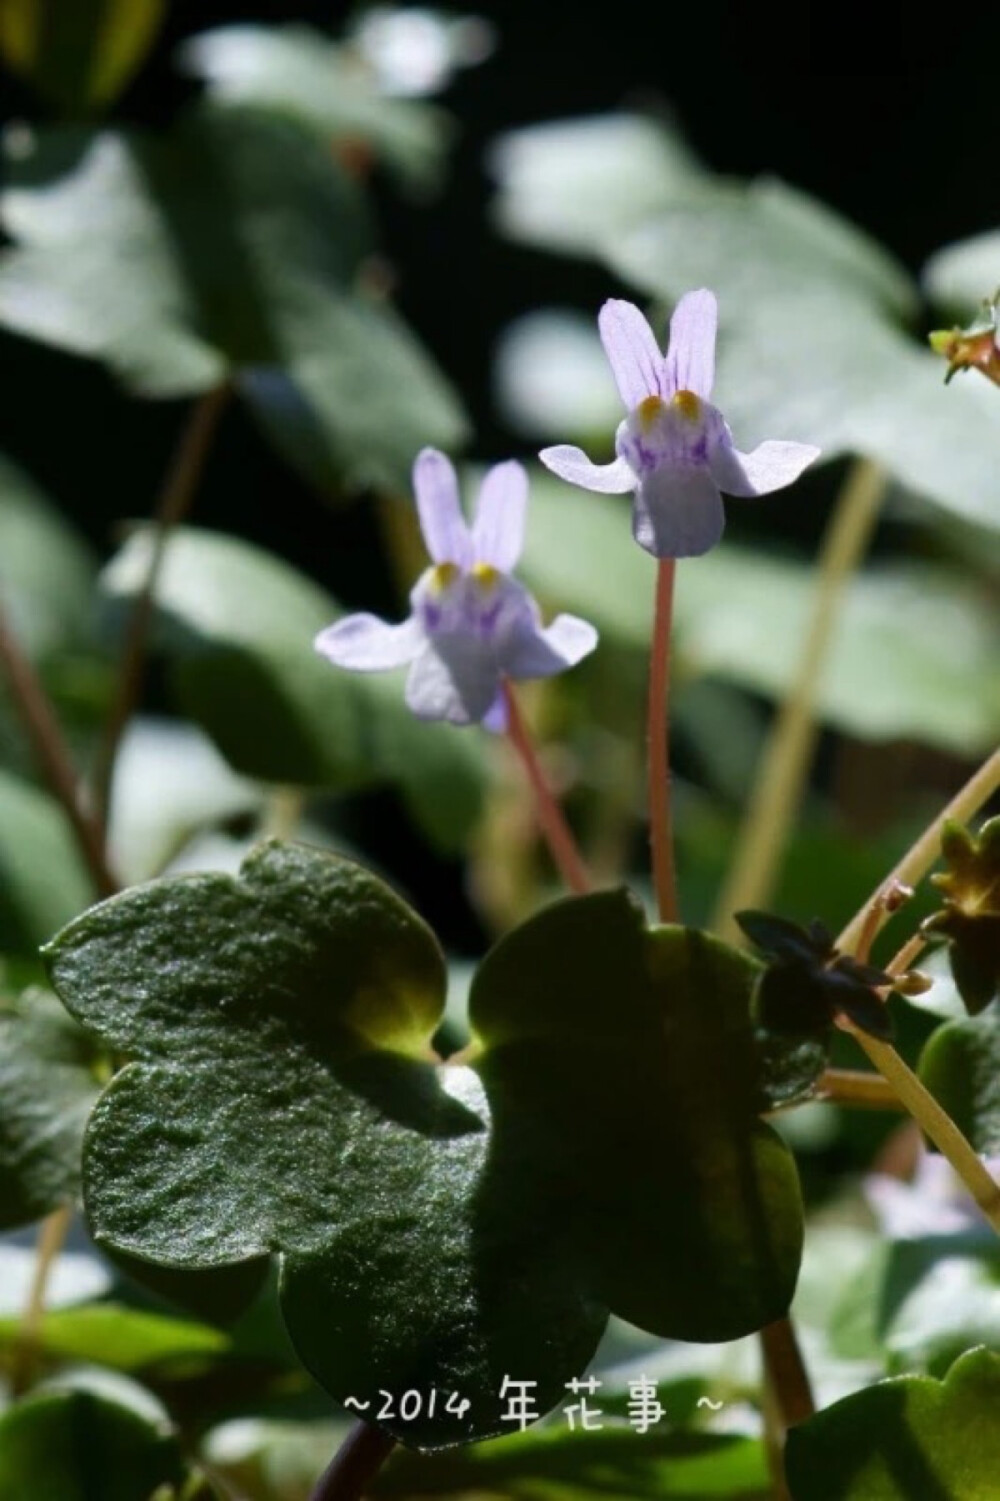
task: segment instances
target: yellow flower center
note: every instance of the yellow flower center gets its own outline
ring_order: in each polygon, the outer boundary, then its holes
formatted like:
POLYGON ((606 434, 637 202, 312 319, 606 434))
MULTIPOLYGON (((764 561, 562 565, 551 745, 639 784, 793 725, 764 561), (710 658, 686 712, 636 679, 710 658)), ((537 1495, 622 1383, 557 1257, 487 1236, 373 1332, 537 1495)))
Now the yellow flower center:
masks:
POLYGON ((430 588, 437 595, 444 593, 460 574, 460 569, 455 563, 445 562, 437 565, 432 569, 430 577, 430 588))
POLYGON ((701 403, 699 397, 691 391, 686 389, 676 392, 672 399, 674 405, 687 420, 692 421, 698 420, 701 410, 701 403))
POLYGON ((476 562, 470 571, 471 575, 479 586, 484 590, 492 589, 496 584, 499 578, 499 571, 493 566, 484 562, 476 562))
POLYGON ((664 409, 664 401, 657 395, 650 395, 643 399, 637 407, 637 414, 642 427, 647 428, 654 424, 664 409))

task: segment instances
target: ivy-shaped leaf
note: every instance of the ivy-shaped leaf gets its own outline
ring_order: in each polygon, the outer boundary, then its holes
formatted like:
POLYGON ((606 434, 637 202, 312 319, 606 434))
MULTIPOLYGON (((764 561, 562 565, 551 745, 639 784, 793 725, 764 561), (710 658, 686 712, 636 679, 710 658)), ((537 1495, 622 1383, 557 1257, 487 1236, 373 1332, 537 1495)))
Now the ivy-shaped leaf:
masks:
POLYGON ((957 988, 971 1016, 983 1011, 1000 993, 1000 816, 986 822, 975 836, 957 822, 949 822, 942 832, 941 847, 947 870, 930 878, 943 892, 944 908, 926 921, 923 930, 931 936, 948 939, 950 964, 957 988))
POLYGON ((947 1501, 993 1501, 1000 1467, 1000 1356, 978 1348, 959 1357, 942 1383, 926 1376, 890 1379, 838 1401, 790 1431, 786 1452, 786 1471, 793 1501, 947 1501))
POLYGON ((253 104, 302 121, 325 142, 352 151, 364 160, 368 153, 383 161, 414 187, 426 189, 439 183, 451 123, 442 110, 417 101, 390 97, 380 92, 372 73, 347 49, 310 27, 300 25, 264 26, 244 23, 224 26, 198 34, 184 43, 180 56, 184 68, 205 81, 212 96, 222 101, 253 104))
POLYGON ((89 1112, 99 1092, 98 1073, 102 1057, 94 1043, 53 997, 41 991, 29 991, 15 1004, 0 1007, 0 1231, 38 1220, 60 1205, 74 1201, 79 1191, 83 1132, 89 1112))
POLYGON ((491 952, 473 984, 474 1067, 433 1062, 428 1046, 442 1012, 445 966, 431 934, 411 911, 365 870, 314 849, 268 844, 249 857, 238 880, 213 875, 152 883, 104 903, 67 928, 49 950, 54 980, 71 1010, 133 1061, 118 1074, 94 1111, 85 1146, 85 1203, 98 1242, 175 1267, 218 1267, 279 1253, 282 1310, 298 1355, 334 1397, 353 1400, 403 1441, 430 1448, 503 1431, 503 1378, 533 1381, 540 1412, 553 1405, 589 1361, 610 1309, 665 1335, 700 1340, 730 1339, 781 1316, 792 1296, 801 1248, 801 1206, 793 1161, 779 1138, 756 1118, 768 1095, 748 1008, 758 965, 702 935, 675 927, 648 932, 636 905, 622 892, 570 900, 543 912, 491 952))

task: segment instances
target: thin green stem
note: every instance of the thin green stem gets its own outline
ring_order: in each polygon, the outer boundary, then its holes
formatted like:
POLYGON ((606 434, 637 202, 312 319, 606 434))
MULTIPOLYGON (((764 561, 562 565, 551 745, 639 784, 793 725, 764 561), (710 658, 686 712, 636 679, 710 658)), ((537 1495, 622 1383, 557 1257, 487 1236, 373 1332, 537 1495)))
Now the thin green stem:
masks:
POLYGON ((669 758, 669 712, 670 644, 676 560, 664 557, 658 565, 649 677, 647 733, 648 777, 648 796, 653 883, 659 919, 665 924, 678 921, 669 758))
POLYGON ((368 1484, 388 1458, 395 1446, 395 1441, 387 1433, 360 1419, 354 1425, 329 1466, 320 1479, 309 1501, 360 1501, 368 1484))
POLYGON ((886 481, 883 471, 867 459, 855 462, 837 501, 820 549, 815 600, 794 682, 776 717, 761 759, 732 862, 711 926, 731 943, 743 940, 732 914, 737 910, 766 906, 806 785, 818 731, 815 712, 819 680, 848 584, 867 547, 877 520, 886 481))
POLYGON ((50 1273, 65 1243, 73 1218, 72 1205, 65 1205, 50 1213, 42 1222, 37 1239, 35 1267, 26 1305, 21 1315, 17 1332, 11 1376, 11 1384, 14 1395, 20 1395, 32 1386, 38 1361, 39 1342, 45 1309, 45 1296, 50 1273))
POLYGON ((226 382, 203 395, 191 409, 164 480, 153 518, 154 531, 147 574, 134 601, 128 622, 114 697, 96 759, 93 779, 95 808, 102 827, 106 825, 115 763, 122 736, 140 696, 144 675, 148 641, 154 613, 156 588, 170 534, 189 512, 221 414, 230 396, 231 386, 226 382))
POLYGON ((63 809, 99 895, 108 896, 119 888, 108 863, 102 830, 85 808, 75 767, 56 715, 32 663, 23 650, 0 600, 0 665, 9 687, 12 699, 28 737, 41 771, 53 795, 63 809))
MULTIPOLYGON (((1000 1188, 957 1125, 891 1045, 866 1034, 843 1016, 840 1026, 851 1033, 927 1136, 945 1156, 994 1230, 1000 1235, 1000 1188)), ((914 886, 928 871, 940 854, 941 832, 948 819, 968 820, 1000 785, 1000 751, 996 752, 980 767, 912 845, 874 895, 847 924, 837 939, 837 948, 843 953, 865 954, 887 914, 883 893, 895 883, 914 886)), ((913 939, 892 962, 906 962, 913 939)))
POLYGON ((507 709, 508 737, 523 765, 534 795, 538 823, 554 862, 567 886, 576 894, 587 894, 592 888, 592 883, 571 831, 549 786, 510 681, 504 680, 502 689, 507 709))
POLYGON ((817 1097, 825 1102, 865 1109, 899 1111, 903 1108, 896 1094, 887 1081, 880 1073, 868 1071, 828 1068, 820 1076, 817 1082, 817 1097))

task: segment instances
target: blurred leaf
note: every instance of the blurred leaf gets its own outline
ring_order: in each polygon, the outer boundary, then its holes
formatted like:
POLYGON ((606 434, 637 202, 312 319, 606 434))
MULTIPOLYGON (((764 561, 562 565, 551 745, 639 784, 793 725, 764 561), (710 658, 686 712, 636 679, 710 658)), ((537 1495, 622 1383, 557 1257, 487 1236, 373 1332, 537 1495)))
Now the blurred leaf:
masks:
POLYGON ((74 1202, 79 1192, 82 1138, 86 1120, 98 1094, 97 1073, 100 1057, 97 1047, 52 996, 40 991, 29 991, 14 1006, 0 1008, 0 1228, 7 1229, 39 1219, 61 1205, 74 1202))
POLYGON ((587 442, 595 436, 612 431, 621 417, 621 404, 597 332, 596 321, 574 310, 549 308, 527 313, 504 328, 495 356, 494 382, 504 422, 520 435, 532 440, 587 442))
MULTIPOLYGON (((317 1479, 347 1435, 347 1424, 293 1422, 246 1417, 233 1419, 209 1431, 202 1443, 202 1453, 215 1472, 258 1501, 310 1501, 317 1479)), ((419 1462, 426 1465, 429 1456, 422 1455, 419 1462)))
MULTIPOLYGON (((289 565, 238 539, 182 527, 172 535, 158 589, 157 640, 171 663, 174 688, 183 710, 206 730, 235 770, 259 780, 315 786, 358 787, 386 781, 397 783, 424 831, 443 847, 462 848, 479 813, 482 790, 482 741, 476 732, 417 721, 405 706, 398 674, 364 676, 336 670, 314 653, 313 638, 340 613, 332 599, 289 565)), ((114 603, 133 598, 147 574, 151 533, 139 528, 105 571, 101 584, 114 603)))
POLYGON ((151 48, 165 14, 164 0, 55 0, 5 0, 0 7, 0 47, 7 62, 64 111, 73 115, 110 103, 127 84, 151 48))
POLYGON ((446 114, 429 106, 387 98, 358 58, 310 27, 293 24, 277 27, 240 24, 215 28, 187 40, 180 52, 185 69, 206 81, 213 96, 223 101, 265 107, 300 121, 326 141, 349 151, 365 148, 377 159, 382 159, 405 180, 420 188, 434 187, 440 179, 443 155, 451 130, 446 114))
POLYGON ((1000 285, 1000 231, 991 230, 944 247, 931 256, 924 268, 923 279, 929 297, 938 306, 964 320, 982 312, 984 301, 992 297, 1000 285))
POLYGON ((185 1463, 178 1441, 166 1420, 156 1421, 93 1391, 55 1390, 31 1395, 0 1416, 0 1501, 23 1501, 29 1496, 52 1501, 146 1501, 159 1501, 209 1501, 214 1494, 185 1463))
POLYGON ((209 741, 195 726, 175 721, 142 717, 131 721, 116 758, 108 835, 114 866, 126 886, 158 874, 200 828, 242 814, 255 813, 264 801, 264 789, 234 774, 209 741))
MULTIPOLYGON (((101 1365, 125 1372, 164 1370, 174 1363, 188 1367, 220 1355, 231 1347, 229 1339, 217 1329, 123 1305, 103 1301, 86 1306, 47 1312, 40 1326, 37 1347, 43 1357, 57 1361, 69 1361, 101 1365)), ((17 1341, 20 1322, 17 1318, 0 1319, 0 1347, 9 1347, 17 1341)))
POLYGON ((402 486, 417 448, 427 442, 450 448, 463 437, 463 417, 442 378, 386 303, 360 290, 359 272, 373 241, 361 190, 308 130, 267 110, 206 105, 185 116, 166 139, 109 132, 94 135, 43 134, 23 160, 8 164, 15 183, 0 199, 3 225, 16 243, 0 260, 0 322, 17 332, 105 362, 133 391, 148 396, 194 395, 235 377, 286 455, 294 456, 301 428, 313 434, 304 470, 333 494, 344 483, 402 486))
MULTIPOLYGON (((929 564, 889 563, 868 569, 851 581, 817 691, 822 720, 864 740, 911 738, 970 757, 994 744, 1000 727, 1000 690, 993 667, 1000 647, 1000 618, 987 596, 974 597, 964 574, 929 564)), ((683 674, 719 677, 775 699, 784 698, 798 670, 803 636, 813 603, 815 573, 806 563, 727 544, 679 570, 675 606, 677 652, 683 674)), ((579 493, 554 481, 535 478, 523 573, 537 591, 561 607, 578 609, 608 637, 647 651, 652 620, 654 569, 630 537, 628 500, 579 493)))
POLYGON ((930 1036, 920 1056, 918 1072, 921 1079, 980 1153, 1000 1153, 1000 1005, 995 1002, 978 1015, 964 1020, 945 1023, 930 1036))
POLYGON ((546 249, 588 256, 596 255, 627 229, 672 202, 678 193, 694 189, 702 177, 694 157, 676 134, 647 116, 628 113, 609 114, 535 125, 506 133, 494 144, 490 166, 501 187, 494 210, 503 232, 546 249))
POLYGON ((0 589, 21 645, 34 657, 42 657, 57 647, 77 646, 90 632, 96 561, 89 547, 27 476, 6 459, 0 458, 0 589))
POLYGON ((765 1501, 772 1495, 761 1441, 736 1435, 653 1429, 641 1437, 620 1423, 593 1431, 548 1427, 436 1456, 411 1456, 401 1451, 381 1473, 372 1489, 372 1497, 461 1496, 474 1501, 574 1501, 613 1497, 615 1501, 686 1501, 765 1501))
POLYGON ((40 946, 60 927, 90 904, 93 894, 90 878, 72 836, 63 810, 46 794, 0 770, 0 953, 34 959, 40 946))
POLYGON ((882 1383, 848 1397, 790 1430, 786 1453, 786 1469, 793 1501, 943 1501, 991 1501, 1000 1464, 1000 1428, 996 1416, 1000 1393, 1000 1358, 983 1350, 972 1350, 956 1362, 943 1383, 926 1377, 903 1377, 882 1383))

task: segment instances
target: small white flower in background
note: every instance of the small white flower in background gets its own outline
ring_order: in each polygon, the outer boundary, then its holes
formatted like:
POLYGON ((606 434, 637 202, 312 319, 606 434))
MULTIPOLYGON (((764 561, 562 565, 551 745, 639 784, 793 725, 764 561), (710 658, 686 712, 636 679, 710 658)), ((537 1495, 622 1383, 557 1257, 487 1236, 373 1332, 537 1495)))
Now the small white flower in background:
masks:
POLYGON ((425 448, 415 460, 413 481, 421 529, 433 565, 421 575, 410 596, 412 614, 401 624, 391 625, 370 614, 350 615, 320 632, 314 648, 337 666, 364 672, 409 666, 405 701, 417 717, 463 725, 481 722, 494 731, 507 727, 502 681, 550 677, 577 663, 597 646, 597 631, 585 621, 564 613, 543 629, 537 603, 525 588, 508 575, 522 553, 528 485, 525 469, 514 460, 493 467, 484 475, 471 528, 463 517, 455 469, 443 453, 425 448))
POLYGON ((795 442, 766 441, 748 454, 736 450, 728 424, 709 400, 714 379, 717 306, 714 294, 704 288, 681 297, 672 316, 667 353, 662 355, 649 323, 636 305, 617 299, 606 301, 599 316, 600 333, 620 395, 629 413, 616 433, 616 458, 610 465, 594 465, 579 448, 563 445, 542 450, 540 460, 557 475, 583 488, 608 493, 634 491, 633 534, 641 547, 659 558, 695 556, 709 551, 721 538, 725 521, 720 491, 736 497, 756 497, 787 486, 820 454, 816 447, 795 442))
MULTIPOLYGON (((963 1183, 945 1157, 926 1151, 921 1157, 913 1180, 905 1181, 890 1175, 874 1173, 865 1176, 862 1183, 863 1193, 884 1235, 891 1240, 909 1240, 932 1236, 952 1235, 981 1230, 992 1237, 992 1231, 963 1183)), ((983 1158, 987 1171, 996 1179, 1000 1170, 1000 1156, 983 1158)))

